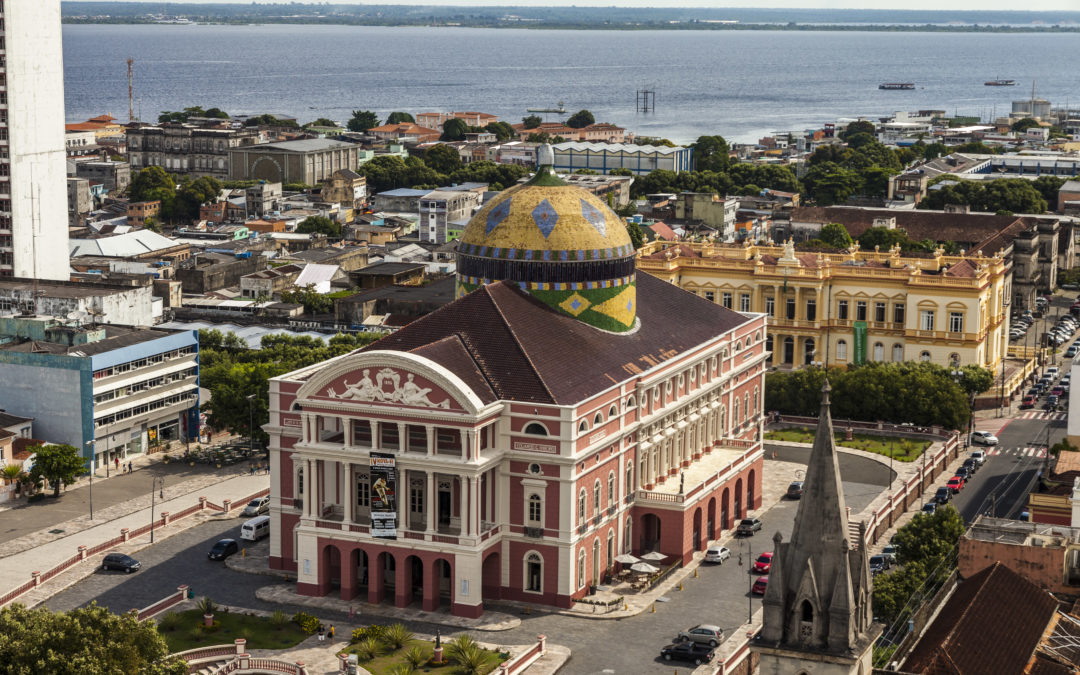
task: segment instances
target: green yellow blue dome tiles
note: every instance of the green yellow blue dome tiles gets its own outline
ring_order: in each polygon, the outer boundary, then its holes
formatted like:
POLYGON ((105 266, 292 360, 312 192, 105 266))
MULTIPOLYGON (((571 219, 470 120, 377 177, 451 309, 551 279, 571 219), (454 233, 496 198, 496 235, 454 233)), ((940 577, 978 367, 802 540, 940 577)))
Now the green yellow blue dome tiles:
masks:
POLYGON ((487 215, 486 221, 486 233, 489 234, 504 220, 509 216, 512 199, 508 198, 498 203, 487 215))
POLYGON ((559 219, 559 215, 547 199, 544 199, 531 213, 533 221, 543 234, 546 240, 554 229, 559 219))
POLYGON ((606 223, 603 214, 585 200, 581 198, 581 204, 582 216, 602 235, 606 235, 606 223))

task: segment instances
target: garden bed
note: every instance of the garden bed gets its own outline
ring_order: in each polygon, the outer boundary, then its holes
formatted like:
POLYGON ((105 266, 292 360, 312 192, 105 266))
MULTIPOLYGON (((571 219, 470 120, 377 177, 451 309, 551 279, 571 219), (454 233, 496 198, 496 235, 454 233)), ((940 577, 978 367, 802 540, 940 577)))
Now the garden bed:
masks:
POLYGON ((203 612, 197 608, 163 616, 158 623, 159 631, 165 639, 171 653, 207 646, 233 643, 233 639, 244 638, 248 649, 283 649, 293 647, 309 637, 295 622, 287 621, 278 627, 267 617, 255 616, 239 613, 218 611, 214 613, 214 626, 210 628, 203 627, 203 612))
MULTIPOLYGON (((915 461, 931 445, 930 441, 915 439, 855 433, 852 440, 846 440, 846 432, 836 432, 835 437, 837 445, 848 448, 870 452, 892 458, 897 461, 908 462, 915 461)), ((812 444, 816 431, 806 427, 796 427, 765 432, 764 439, 812 444)))
POLYGON ((438 664, 430 663, 434 652, 434 641, 409 637, 400 647, 395 649, 386 640, 378 639, 378 649, 376 655, 370 658, 361 641, 352 641, 340 654, 357 654, 361 666, 374 675, 391 675, 403 672, 422 673, 434 673, 442 675, 487 675, 496 671, 500 663, 509 659, 509 653, 488 650, 475 646, 476 659, 467 667, 454 659, 454 641, 443 641, 443 662, 438 664), (423 663, 417 666, 411 665, 409 656, 414 656, 418 650, 420 656, 413 661, 423 663))

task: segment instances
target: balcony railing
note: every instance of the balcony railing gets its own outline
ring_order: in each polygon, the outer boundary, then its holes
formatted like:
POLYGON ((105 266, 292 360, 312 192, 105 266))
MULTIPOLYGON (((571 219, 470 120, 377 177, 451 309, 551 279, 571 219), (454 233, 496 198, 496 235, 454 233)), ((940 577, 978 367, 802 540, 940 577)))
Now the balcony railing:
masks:
POLYGON ((543 538, 544 534, 544 529, 541 527, 524 527, 524 536, 532 538, 543 538))

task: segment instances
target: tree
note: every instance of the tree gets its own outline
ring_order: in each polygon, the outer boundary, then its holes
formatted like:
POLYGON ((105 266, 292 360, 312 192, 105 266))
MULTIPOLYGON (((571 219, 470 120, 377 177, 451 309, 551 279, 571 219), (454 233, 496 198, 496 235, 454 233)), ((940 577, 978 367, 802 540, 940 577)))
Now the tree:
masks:
POLYGON ((819 206, 826 206, 843 203, 861 190, 863 182, 860 176, 856 171, 842 167, 832 162, 827 162, 812 167, 802 179, 808 191, 819 206))
POLYGON ((456 149, 448 145, 440 143, 429 148, 424 155, 423 160, 429 167, 440 173, 450 173, 462 166, 461 156, 456 149))
POLYGON ((534 115, 528 115, 522 119, 523 124, 525 129, 531 129, 539 127, 543 122, 542 116, 534 115))
POLYGON ((28 609, 19 603, 0 610, 0 660, 6 672, 19 674, 48 673, 55 675, 86 675, 94 673, 123 673, 135 675, 181 675, 188 672, 184 659, 165 659, 169 652, 167 645, 153 621, 140 622, 133 611, 119 616, 93 603, 89 606, 65 612, 52 612, 44 608, 28 609))
POLYGON ((876 133, 876 128, 873 123, 865 120, 858 120, 848 124, 846 128, 839 134, 841 139, 848 140, 850 136, 857 134, 864 133, 874 136, 876 133))
POLYGON ((838 223, 829 223, 822 227, 818 238, 827 246, 839 249, 846 249, 851 245, 853 240, 843 225, 838 223))
POLYGON ((1048 205, 1056 205, 1058 201, 1058 193, 1060 189, 1068 179, 1062 177, 1045 175, 1047 176, 1041 176, 1032 181, 1032 186, 1037 190, 1048 205))
POLYGON ((375 112, 363 110, 353 110, 351 119, 347 122, 347 127, 349 131, 358 132, 365 132, 380 125, 379 119, 375 112))
POLYGON ((635 249, 639 249, 644 245, 645 241, 644 233, 640 225, 635 220, 628 220, 626 223, 627 231, 630 238, 635 249))
POLYGON ((305 128, 314 127, 338 127, 337 122, 327 118, 321 117, 317 119, 304 125, 305 128))
POLYGON ((193 220, 198 218, 201 205, 205 203, 214 203, 220 198, 222 189, 220 181, 216 178, 204 176, 183 183, 177 192, 173 216, 179 219, 193 220))
POLYGON ((175 192, 176 188, 176 180, 159 166, 150 166, 139 171, 132 179, 128 187, 128 196, 131 201, 147 201, 154 194, 153 190, 160 188, 175 192))
POLYGON ((873 250, 876 248, 883 251, 890 249, 897 244, 901 244, 908 240, 906 232, 903 228, 891 228, 881 226, 868 228, 859 237, 860 247, 864 250, 873 250))
POLYGON ((470 131, 470 127, 465 120, 458 118, 453 118, 444 122, 442 133, 440 140, 447 141, 459 141, 465 139, 465 134, 470 131))
POLYGON ((1015 122, 1011 125, 1011 129, 1013 132, 1022 133, 1026 131, 1027 129, 1040 126, 1040 123, 1036 120, 1029 117, 1025 117, 1015 122))
POLYGON ((563 137, 556 135, 552 135, 545 131, 541 132, 531 133, 526 137, 526 142, 533 143, 543 143, 557 144, 566 141, 563 137))
POLYGON ((713 171, 726 171, 730 163, 730 148, 724 137, 717 135, 699 137, 691 146, 694 150, 695 168, 700 171, 706 170, 713 171))
POLYGON ((396 111, 389 114, 386 120, 386 124, 390 125, 392 124, 411 123, 415 123, 415 118, 409 113, 396 111))
POLYGON ((919 208, 930 209, 942 209, 947 205, 955 204, 968 205, 974 211, 1021 213, 1044 213, 1048 205, 1039 188, 1046 189, 1049 184, 1045 182, 1038 187, 1028 180, 1017 178, 1007 178, 988 181, 973 181, 961 180, 939 185, 937 189, 930 191, 926 198, 920 202, 919 208))
POLYGON ((205 111, 204 116, 210 118, 227 119, 231 116, 229 114, 217 107, 213 107, 205 111))
POLYGON ((907 524, 898 530, 893 540, 898 549, 897 559, 900 564, 905 565, 911 562, 921 562, 934 565, 951 555, 966 528, 962 518, 955 508, 947 506, 938 509, 932 514, 919 513, 907 524))
POLYGON ((161 227, 157 220, 150 216, 146 216, 148 217, 144 218, 143 227, 148 230, 160 234, 161 232, 161 227))
POLYGON ((52 485, 54 492, 54 497, 59 497, 61 486, 66 486, 71 484, 75 481, 77 476, 86 470, 85 462, 78 449, 70 445, 33 446, 29 449, 36 454, 30 473, 31 480, 37 485, 41 485, 45 481, 52 485))
POLYGON ((289 291, 281 292, 281 298, 282 302, 304 305, 305 312, 312 314, 324 314, 333 311, 334 303, 332 298, 318 292, 313 284, 310 284, 301 289, 299 288, 289 291))
POLYGON ((512 126, 505 122, 500 121, 498 122, 493 122, 484 127, 485 131, 495 134, 498 141, 503 142, 510 140, 516 136, 516 132, 512 126))
POLYGON ((331 238, 340 238, 342 235, 342 225, 324 216, 309 216, 299 223, 296 229, 296 233, 311 234, 323 234, 331 238))
POLYGON ((572 115, 565 122, 566 126, 576 129, 584 128, 595 123, 595 118, 591 112, 583 109, 572 115))
POLYGON ((294 119, 281 119, 276 117, 271 114, 263 114, 248 118, 244 123, 244 127, 259 126, 271 126, 295 128, 300 127, 294 119))

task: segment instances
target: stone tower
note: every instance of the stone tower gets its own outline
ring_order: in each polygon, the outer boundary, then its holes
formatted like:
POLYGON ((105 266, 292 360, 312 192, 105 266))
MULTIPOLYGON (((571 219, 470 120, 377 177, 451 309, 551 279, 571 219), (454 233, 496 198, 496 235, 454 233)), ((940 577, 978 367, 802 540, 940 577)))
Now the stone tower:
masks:
POLYGON ((852 548, 830 415, 829 388, 827 381, 823 387, 819 422, 806 474, 803 496, 798 509, 790 542, 783 542, 779 532, 774 535, 774 552, 769 581, 763 603, 763 626, 752 647, 760 656, 760 675, 868 675, 871 671, 872 645, 881 632, 881 626, 872 622, 870 577, 867 551, 861 540, 852 548))

